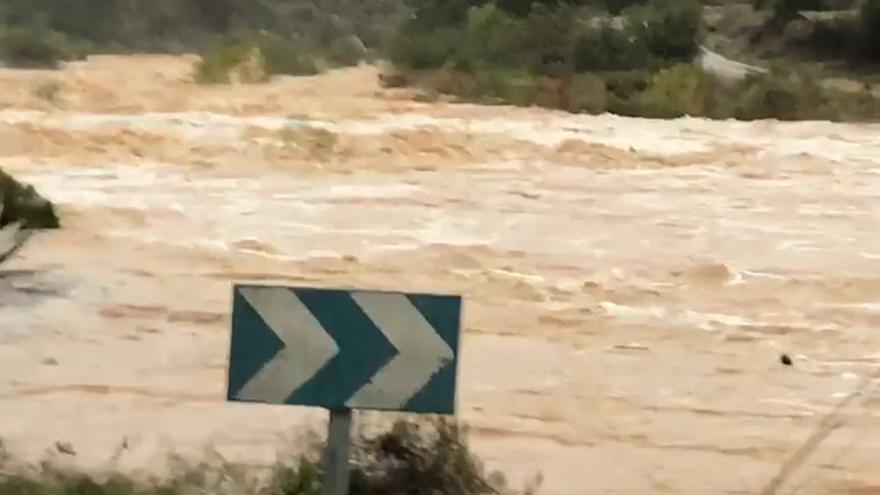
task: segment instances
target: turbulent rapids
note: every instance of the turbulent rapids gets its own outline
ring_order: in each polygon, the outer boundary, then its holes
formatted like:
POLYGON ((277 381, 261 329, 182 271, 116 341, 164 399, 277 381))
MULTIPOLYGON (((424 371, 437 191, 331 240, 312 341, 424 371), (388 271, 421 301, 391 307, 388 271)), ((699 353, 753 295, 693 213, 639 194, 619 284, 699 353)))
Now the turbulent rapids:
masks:
POLYGON ((228 458, 269 463, 275 445, 297 427, 319 428, 324 414, 306 409, 233 407, 224 403, 231 283, 252 281, 463 293, 466 303, 458 404, 479 455, 516 482, 543 471, 546 493, 579 495, 585 493, 758 493, 837 404, 858 390, 863 394, 837 413, 840 425, 793 475, 792 485, 808 479, 813 493, 870 493, 866 487, 880 487, 880 395, 868 380, 880 365, 880 127, 823 123, 656 121, 523 109, 414 102, 406 91, 380 89, 374 68, 362 67, 257 86, 201 87, 190 81, 190 58, 97 57, 55 73, 0 71, 0 166, 57 204, 64 228, 37 234, 0 271, 0 434, 10 451, 37 460, 58 440, 76 445, 78 465, 147 470, 170 449, 194 454, 210 444, 228 458), (34 89, 50 83, 58 89, 51 102, 34 89), (123 438, 128 438, 126 453, 110 458, 123 438), (779 362, 782 353, 792 356, 792 367, 779 362))

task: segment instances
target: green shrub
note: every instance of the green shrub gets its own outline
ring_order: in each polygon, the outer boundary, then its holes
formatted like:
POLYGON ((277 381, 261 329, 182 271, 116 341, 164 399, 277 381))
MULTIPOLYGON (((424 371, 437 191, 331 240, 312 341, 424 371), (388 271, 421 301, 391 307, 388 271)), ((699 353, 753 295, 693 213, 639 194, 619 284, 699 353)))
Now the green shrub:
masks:
POLYGON ((20 28, 13 28, 0 31, 0 58, 15 67, 28 68, 57 68, 59 62, 72 59, 72 53, 67 47, 65 37, 57 33, 42 29, 20 28))
POLYGON ((698 52, 703 21, 701 4, 696 0, 655 0, 646 6, 632 10, 630 25, 633 33, 649 50, 655 57, 667 61, 684 61, 692 59, 698 52))
POLYGON ((452 421, 439 419, 427 426, 413 421, 399 421, 389 432, 364 441, 356 450, 357 468, 352 474, 351 495, 378 495, 401 494, 421 495, 438 494, 473 495, 495 495, 505 489, 502 481, 491 483, 481 464, 470 451, 465 430, 452 421))
POLYGON ((320 72, 316 61, 317 55, 303 43, 299 43, 276 35, 260 34, 258 35, 241 35, 225 38, 201 54, 202 59, 196 70, 196 80, 203 83, 225 84, 230 82, 235 74, 244 82, 259 82, 272 75, 312 75, 320 72))
POLYGON ((315 60, 314 52, 301 43, 298 43, 275 36, 264 36, 252 42, 251 46, 256 47, 262 55, 265 70, 268 75, 313 75, 320 72, 315 60))
POLYGON ((538 97, 539 89, 538 83, 534 76, 525 70, 483 70, 474 74, 474 81, 471 95, 477 99, 486 98, 519 106, 529 106, 535 103, 538 97))
MULTIPOLYGON (((854 95, 822 87, 810 74, 791 75, 779 72, 734 83, 721 81, 690 64, 698 53, 704 27, 701 3, 696 0, 619 0, 618 5, 626 7, 616 20, 596 18, 589 9, 616 3, 602 0, 482 2, 460 0, 455 8, 471 7, 447 19, 450 23, 434 26, 411 21, 398 31, 391 53, 392 62, 404 71, 435 71, 432 77, 418 78, 434 90, 484 102, 542 106, 594 113, 609 111, 623 115, 668 118, 690 115, 717 118, 764 119, 805 119, 876 118, 880 113, 880 100, 866 91, 854 95)), ((853 53, 862 48, 880 58, 880 0, 865 0, 858 27, 843 19, 819 25, 808 42, 830 54, 853 53)), ((781 0, 773 7, 788 12, 826 6, 825 0, 781 0)), ((442 12, 437 0, 419 0, 422 11, 442 12)))
POLYGON ((350 35, 336 40, 330 44, 327 57, 336 65, 345 66, 356 65, 361 61, 366 59, 368 55, 368 51, 366 46, 360 38, 354 35, 350 35))
POLYGON ((554 7, 559 3, 555 1, 549 1, 517 0, 496 0, 497 5, 504 10, 518 16, 526 16, 533 12, 535 7, 541 8, 545 8, 549 6, 554 7))
POLYGON ((572 78, 570 91, 571 97, 570 107, 573 111, 590 113, 591 114, 599 114, 607 111, 609 104, 609 95, 604 80, 596 75, 588 74, 578 74, 572 78))
POLYGON ((460 26, 466 19, 470 8, 485 4, 486 0, 404 0, 405 4, 413 11, 412 24, 423 31, 452 26, 460 26))
POLYGON ((838 120, 843 110, 838 99, 842 96, 820 86, 814 79, 806 75, 790 74, 779 71, 774 71, 766 75, 748 78, 736 87, 732 100, 732 116, 741 120, 769 119, 790 120, 809 119, 838 120))
POLYGON ((649 48, 642 37, 635 36, 628 30, 616 29, 607 23, 602 23, 598 26, 592 26, 581 29, 575 37, 572 56, 574 67, 577 72, 596 71, 610 71, 628 70, 649 67, 652 63, 652 57, 649 48))
POLYGON ((251 52, 252 47, 248 45, 238 43, 234 44, 224 43, 201 54, 201 60, 196 69, 196 80, 201 83, 218 84, 223 84, 231 82, 230 72, 237 66, 243 63, 248 57, 251 52))
MULTIPOLYGON (((466 432, 450 420, 419 422, 403 420, 396 422, 390 430, 375 436, 357 435, 352 453, 352 469, 349 493, 353 495, 434 495, 444 494, 467 495, 500 495, 513 492, 498 474, 487 474, 468 446, 466 432)), ((16 475, 0 468, 0 495, 185 495, 201 494, 224 495, 320 495, 323 477, 317 454, 311 446, 307 453, 295 459, 292 464, 280 463, 272 468, 269 479, 259 483, 242 467, 221 461, 213 465, 207 462, 195 466, 175 458, 171 479, 137 482, 120 475, 113 475, 104 481, 44 464, 36 473, 16 475)), ((538 486, 526 487, 531 494, 538 486)))
POLYGON ((602 75, 607 89, 611 93, 617 96, 622 97, 640 93, 645 91, 648 87, 651 81, 652 73, 644 70, 630 70, 626 71, 621 71, 607 72, 602 75))
POLYGON ((424 86, 431 90, 441 94, 462 96, 463 97, 471 97, 474 91, 474 79, 469 74, 455 69, 451 63, 448 63, 437 70, 431 71, 424 78, 424 86))
POLYGON ((539 90, 539 86, 537 81, 534 76, 525 71, 520 71, 508 75, 502 82, 499 96, 509 103, 517 106, 526 107, 533 105, 537 101, 539 90))
POLYGON ((467 100, 491 104, 534 105, 577 112, 600 113, 609 112, 624 116, 658 118, 675 118, 687 115, 720 119, 735 118, 743 120, 768 119, 792 120, 811 119, 836 121, 842 119, 877 120, 880 116, 880 100, 867 89, 855 94, 823 87, 810 74, 788 74, 778 71, 765 75, 752 77, 737 83, 723 82, 692 64, 679 64, 653 72, 640 70, 577 74, 564 78, 537 76, 525 69, 482 69, 469 73, 458 71, 449 64, 439 70, 427 71, 427 76, 412 80, 414 85, 423 84, 438 92, 457 95, 467 100))
POLYGON ((320 465, 313 460, 303 457, 296 466, 277 466, 267 486, 260 495, 320 495, 322 484, 322 471, 320 465))
POLYGON ((538 75, 554 77, 561 77, 573 71, 572 51, 575 29, 575 13, 570 7, 562 6, 552 9, 544 5, 536 3, 524 23, 521 53, 526 56, 529 70, 538 75))
POLYGON ((60 2, 49 0, 3 0, 0 12, 2 25, 25 29, 39 28, 63 33, 68 36, 93 40, 110 41, 114 38, 113 33, 121 31, 118 21, 125 8, 124 3, 118 0, 67 0, 60 2))
POLYGON ((581 72, 605 69, 608 65, 607 61, 609 54, 603 45, 602 31, 603 27, 590 27, 579 30, 581 31, 576 34, 573 46, 573 53, 572 57, 575 70, 581 72))
POLYGON ((439 28, 429 32, 402 30, 392 40, 389 47, 389 57, 394 64, 413 69, 420 70, 440 67, 452 58, 458 51, 458 45, 462 37, 461 31, 453 28, 439 28))
MULTIPOLYGON (((567 79, 575 73, 599 70, 625 70, 646 68, 692 57, 697 52, 702 21, 700 7, 696 0, 655 0, 648 5, 627 10, 623 27, 613 26, 608 21, 584 23, 583 12, 565 2, 528 2, 522 3, 488 3, 470 8, 459 23, 429 26, 414 21, 408 22, 399 30, 389 50, 392 62, 402 67, 419 70, 438 68, 451 61, 456 70, 472 72, 525 69, 534 76, 567 79)), ((479 86, 497 86, 494 75, 482 74, 479 86)), ((639 1, 626 2, 627 6, 638 5, 639 1)), ((573 5, 583 5, 591 3, 581 1, 573 5)), ((421 9, 431 1, 423 0, 421 9)))
POLYGON ((629 8, 647 3, 648 0, 605 0, 604 4, 609 13, 613 15, 618 15, 624 11, 629 8))
POLYGON ((238 31, 269 32, 286 39, 300 38, 315 46, 327 47, 335 41, 350 35, 360 37, 369 49, 376 49, 382 36, 410 14, 410 9, 397 2, 386 0, 336 0, 332 2, 318 2, 299 0, 262 0, 256 1, 234 0, 3 0, 0 4, 0 26, 28 29, 38 27, 62 33, 73 39, 88 41, 103 52, 172 50, 189 52, 200 51, 212 38, 238 31))
POLYGON ((686 115, 697 116, 707 115, 714 106, 714 97, 716 89, 716 82, 712 76, 707 74, 700 69, 690 64, 680 64, 670 68, 661 70, 654 76, 648 89, 639 96, 640 114, 645 117, 654 118, 678 118, 686 115))
POLYGON ((408 23, 398 32, 389 49, 391 60, 396 64, 418 70, 441 67, 448 62, 454 63, 457 70, 476 71, 487 69, 527 69, 536 74, 557 76, 570 72, 574 17, 571 10, 564 7, 550 9, 537 5, 527 16, 517 17, 494 5, 489 3, 469 10, 460 25, 425 27, 413 22, 408 23))
POLYGON ((490 100, 497 101, 502 98, 502 95, 505 91, 507 73, 494 70, 480 70, 473 73, 473 83, 469 96, 475 99, 485 101, 490 100))
POLYGON ((471 70, 490 67, 515 67, 525 65, 530 48, 526 30, 526 22, 522 19, 513 18, 504 11, 498 8, 494 4, 488 3, 478 8, 473 8, 469 13, 466 31, 466 37, 460 39, 460 46, 458 66, 471 70))

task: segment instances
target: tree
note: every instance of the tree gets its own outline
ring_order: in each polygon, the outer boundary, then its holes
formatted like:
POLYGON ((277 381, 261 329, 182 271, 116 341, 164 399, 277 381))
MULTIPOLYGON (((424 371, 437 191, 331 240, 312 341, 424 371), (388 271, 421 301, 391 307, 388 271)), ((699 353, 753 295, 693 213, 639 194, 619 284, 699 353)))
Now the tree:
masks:
POLYGON ((635 33, 648 47, 653 55, 664 60, 687 60, 697 55, 703 22, 701 6, 697 0, 658 0, 642 8, 636 9, 631 26, 635 33))
POLYGON ((487 3, 487 0, 404 0, 405 5, 414 11, 413 22, 426 28, 431 28, 445 26, 457 26, 462 24, 467 18, 468 13, 471 7, 477 7, 487 3))

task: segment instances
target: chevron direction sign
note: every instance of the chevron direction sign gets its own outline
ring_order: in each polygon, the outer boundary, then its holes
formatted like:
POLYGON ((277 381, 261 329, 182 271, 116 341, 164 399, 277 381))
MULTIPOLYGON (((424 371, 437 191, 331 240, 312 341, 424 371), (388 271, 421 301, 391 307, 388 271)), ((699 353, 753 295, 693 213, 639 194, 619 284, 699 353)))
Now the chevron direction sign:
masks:
POLYGON ((233 292, 232 332, 227 395, 229 401, 324 407, 331 410, 367 409, 435 414, 454 414, 458 348, 461 313, 461 296, 267 286, 235 285, 233 292))

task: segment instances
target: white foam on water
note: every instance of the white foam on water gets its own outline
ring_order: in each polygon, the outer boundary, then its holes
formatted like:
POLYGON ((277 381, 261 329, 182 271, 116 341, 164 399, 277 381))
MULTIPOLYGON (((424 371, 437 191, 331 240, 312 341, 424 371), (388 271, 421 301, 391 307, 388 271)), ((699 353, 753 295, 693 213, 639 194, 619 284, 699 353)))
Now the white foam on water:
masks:
MULTIPOLYGON (((491 246, 495 243, 496 239, 483 235, 481 236, 468 232, 468 225, 457 224, 442 216, 442 212, 436 212, 425 228, 408 233, 415 238, 423 245, 439 245, 462 246, 472 247, 473 246, 491 246)), ((474 230, 480 230, 479 226, 474 225, 474 230)))
POLYGON ((743 269, 739 269, 738 272, 739 273, 750 278, 760 278, 784 281, 790 280, 790 277, 788 277, 767 272, 752 270, 743 269))
POLYGON ((488 273, 504 278, 515 280, 520 280, 532 285, 542 285, 547 283, 547 279, 540 275, 524 273, 510 270, 496 269, 490 269, 488 273))
POLYGON ((865 302, 861 303, 837 303, 839 304, 821 303, 817 305, 826 308, 853 309, 856 310, 861 310, 870 313, 880 314, 880 302, 865 302))
POLYGON ((140 235, 138 239, 146 244, 159 244, 167 246, 198 250, 202 250, 218 252, 228 252, 233 250, 229 243, 225 241, 217 239, 193 239, 185 241, 179 240, 175 240, 171 237, 160 237, 147 235, 140 235))
POLYGON ((606 313, 607 315, 630 323, 648 321, 665 318, 667 315, 667 309, 660 307, 638 307, 619 304, 608 301, 602 301, 598 304, 606 313))
POLYGON ((664 323, 677 326, 694 327, 704 330, 711 331, 726 327, 745 327, 762 325, 760 323, 742 316, 719 313, 710 313, 693 310, 675 311, 667 308, 656 306, 639 307, 619 304, 608 301, 603 301, 598 304, 608 315, 629 323, 644 323, 660 320, 664 323))
POLYGON ((780 251, 793 251, 800 252, 823 251, 828 250, 811 245, 813 241, 796 239, 794 240, 787 240, 776 243, 776 249, 780 251))
POLYGON ((729 268, 732 274, 731 279, 725 282, 724 281, 724 285, 729 286, 736 286, 745 284, 746 282, 743 271, 731 268, 729 268))
POLYGON ((750 319, 739 316, 719 313, 708 313, 691 310, 687 310, 680 316, 676 319, 682 324, 690 324, 704 330, 714 330, 720 327, 739 327, 752 326, 757 323, 750 319))
POLYGON ((799 213, 812 216, 835 216, 839 217, 860 216, 872 216, 876 215, 876 212, 853 206, 832 208, 812 206, 800 206, 798 209, 799 213))
POLYGON ((327 199, 334 198, 357 199, 375 199, 398 198, 406 198, 414 196, 424 191, 424 188, 410 184, 390 183, 391 184, 371 185, 364 184, 360 185, 329 185, 325 187, 308 189, 299 194, 299 199, 327 199))

